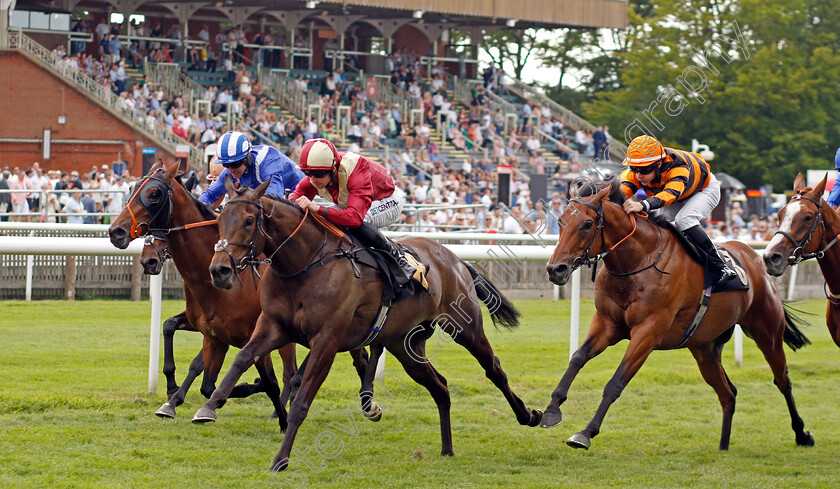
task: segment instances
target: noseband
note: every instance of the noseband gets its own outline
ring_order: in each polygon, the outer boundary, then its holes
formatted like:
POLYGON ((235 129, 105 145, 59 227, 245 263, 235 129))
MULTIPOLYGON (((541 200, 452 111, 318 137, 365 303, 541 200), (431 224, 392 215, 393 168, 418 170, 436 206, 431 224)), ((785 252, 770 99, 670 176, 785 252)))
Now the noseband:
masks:
POLYGON ((166 227, 172 214, 172 207, 171 188, 164 179, 162 173, 163 169, 159 168, 144 178, 142 182, 136 186, 127 203, 126 206, 132 221, 132 223, 129 231, 129 235, 133 240, 147 233, 155 231, 166 231, 166 227), (156 182, 150 188, 157 186, 166 189, 162 193, 163 197, 161 201, 156 203, 149 202, 146 194, 142 191, 144 187, 152 181, 156 182), (150 217, 150 221, 140 224, 131 208, 131 204, 136 201, 150 217), (162 214, 166 207, 168 202, 169 215, 162 214), (153 212, 152 209, 158 205, 157 211, 153 212))
POLYGON ((840 235, 837 236, 823 248, 813 253, 805 253, 804 250, 809 244, 818 226, 820 226, 823 236, 825 236, 825 224, 822 215, 822 201, 813 199, 804 195, 799 194, 792 197, 791 202, 795 200, 806 200, 812 202, 817 208, 817 215, 806 237, 799 241, 796 240, 788 233, 779 229, 775 234, 780 234, 793 244, 794 249, 788 259, 789 265, 795 265, 804 260, 812 258, 822 259, 826 251, 837 242, 840 235))
POLYGON ((170 254, 168 246, 160 247, 155 244, 155 241, 166 241, 166 238, 156 232, 147 235, 144 242, 144 246, 151 246, 156 252, 161 263, 162 264, 168 260, 172 258, 170 254))
POLYGON ((602 250, 605 246, 605 240, 603 230, 604 226, 603 207, 603 202, 597 208, 591 204, 579 198, 576 197, 569 200, 570 203, 577 203, 582 204, 594 211, 597 215, 597 223, 596 228, 588 245, 581 256, 575 258, 571 265, 573 271, 583 265, 589 266, 595 264, 609 254, 613 249, 609 249, 594 257, 589 256, 590 251, 599 233, 601 234, 602 250))

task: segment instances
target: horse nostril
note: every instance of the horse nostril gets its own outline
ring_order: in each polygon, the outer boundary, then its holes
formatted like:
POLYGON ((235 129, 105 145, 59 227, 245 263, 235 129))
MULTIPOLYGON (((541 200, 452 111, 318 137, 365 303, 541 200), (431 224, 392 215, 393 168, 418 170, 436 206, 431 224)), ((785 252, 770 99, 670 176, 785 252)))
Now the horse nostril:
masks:
POLYGON ((765 260, 770 264, 775 266, 780 264, 783 258, 781 254, 777 253, 773 253, 769 257, 765 257, 765 260))

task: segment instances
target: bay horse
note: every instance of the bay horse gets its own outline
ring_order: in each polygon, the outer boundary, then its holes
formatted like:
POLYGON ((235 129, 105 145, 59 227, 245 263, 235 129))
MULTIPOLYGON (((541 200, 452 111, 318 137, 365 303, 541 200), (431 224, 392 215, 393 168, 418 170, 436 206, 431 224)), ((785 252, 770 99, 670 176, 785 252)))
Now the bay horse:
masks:
POLYGON ((557 245, 547 264, 549 280, 558 285, 565 284, 574 270, 583 264, 603 259, 604 267, 597 275, 594 292, 596 309, 584 342, 575 352, 546 409, 541 426, 547 428, 555 426, 563 420, 560 408, 576 375, 587 362, 621 340, 628 339, 629 344, 617 370, 604 389, 601 402, 594 416, 584 429, 567 440, 569 447, 588 449, 610 407, 653 351, 685 346, 692 353, 704 379, 716 392, 723 411, 723 419, 719 450, 729 448, 732 418, 735 410, 736 389, 721 365, 721 352, 736 323, 754 340, 770 366, 775 383, 786 399, 797 445, 814 445, 814 440, 797 411, 787 370, 783 342, 795 350, 809 342, 796 325, 797 319, 784 307, 775 283, 765 272, 759 256, 745 244, 733 240, 724 244, 725 250, 739 261, 745 272, 750 289, 712 293, 706 314, 692 335, 687 334, 704 293, 701 267, 688 253, 675 231, 663 228, 641 216, 626 214, 622 207, 625 197, 617 180, 607 185, 583 185, 558 218, 561 226, 557 245))
MULTIPOLYGON (((212 245, 219 239, 213 211, 193 197, 179 182, 177 176, 178 162, 166 167, 158 162, 138 183, 125 208, 109 228, 109 237, 114 245, 123 249, 135 238, 147 235, 165 236, 165 245, 183 279, 187 307, 184 315, 176 315, 164 324, 165 353, 164 374, 171 373, 172 385, 167 374, 168 401, 155 413, 163 417, 175 417, 174 409, 182 403, 193 379, 204 369, 201 393, 208 398, 215 389, 215 384, 229 346, 241 347, 247 343, 260 312, 259 293, 259 273, 265 272, 264 268, 246 276, 229 290, 220 290, 212 285, 207 271, 213 254, 212 245), (188 376, 179 388, 174 381, 174 360, 171 355, 171 338, 175 330, 193 327, 204 335, 202 353, 191 364, 188 376)), ((232 397, 244 397, 264 390, 274 405, 281 428, 285 429, 286 418, 283 406, 294 384, 292 380, 297 370, 294 345, 288 345, 279 350, 283 364, 284 391, 280 391, 269 354, 255 364, 262 380, 254 384, 239 384, 233 391, 232 397)), ((368 393, 373 386, 364 384, 368 363, 366 352, 362 350, 350 353, 363 384, 361 390, 368 393)), ((380 419, 381 411, 375 404, 364 402, 363 406, 366 416, 374 422, 380 419)), ((167 254, 163 251, 164 241, 153 240, 159 251, 159 259, 167 254)), ((147 264, 146 268, 158 268, 158 264, 147 264)))
POLYGON ((813 188, 805 186, 805 180, 801 173, 795 178, 793 189, 795 193, 790 200, 778 213, 779 228, 764 250, 764 260, 766 271, 773 276, 781 276, 788 265, 794 266, 804 259, 816 258, 825 281, 825 294, 828 301, 826 316, 828 329, 835 344, 840 347, 840 246, 836 246, 840 237, 840 216, 823 200, 828 174, 813 188))
MULTIPOLYGON (((167 390, 167 401, 155 412, 157 416, 170 419, 175 417, 175 407, 181 404, 195 379, 204 371, 203 356, 203 347, 190 363, 187 374, 180 387, 175 376, 176 367, 174 359, 173 339, 176 331, 185 331, 200 332, 189 321, 186 310, 165 320, 162 325, 163 347, 163 367, 162 371, 166 380, 167 390)), ((140 256, 140 264, 145 275, 159 275, 162 271, 164 265, 171 257, 166 239, 162 232, 156 231, 145 236, 144 244, 140 256)), ((261 382, 258 378, 254 384, 243 383, 235 388, 235 394, 231 397, 246 397, 258 392, 265 392, 261 382)), ((290 394, 289 380, 284 377, 284 387, 279 397, 284 406, 290 394)), ((290 366, 294 369, 294 363, 290 366)))
POLYGON ((486 304, 495 325, 511 329, 519 325, 519 312, 488 280, 442 245, 428 239, 414 238, 401 241, 412 246, 428 269, 429 293, 422 291, 392 305, 386 321, 378 330, 372 326, 380 310, 383 287, 382 274, 372 268, 351 263, 346 257, 351 250, 295 204, 285 199, 264 196, 268 182, 255 189, 235 189, 229 178, 225 183, 230 198, 218 219, 221 238, 210 266, 210 272, 217 287, 227 288, 235 285, 239 270, 258 260, 260 253, 267 255, 271 269, 264 276, 260 292, 263 311, 249 342, 238 353, 228 373, 195 418, 213 419, 242 373, 257 360, 272 350, 295 341, 310 348, 309 360, 297 395, 290 404, 288 428, 270 470, 279 471, 288 467, 293 442, 317 392, 327 376, 336 353, 370 343, 372 347, 383 346, 399 360, 410 377, 429 391, 438 408, 442 443, 441 455, 453 456, 450 421, 450 398, 446 380, 425 358, 425 342, 433 334, 435 326, 451 329, 450 335, 476 358, 490 380, 504 395, 521 425, 538 426, 542 413, 538 410, 529 410, 510 388, 507 378, 483 330, 480 302, 486 304))

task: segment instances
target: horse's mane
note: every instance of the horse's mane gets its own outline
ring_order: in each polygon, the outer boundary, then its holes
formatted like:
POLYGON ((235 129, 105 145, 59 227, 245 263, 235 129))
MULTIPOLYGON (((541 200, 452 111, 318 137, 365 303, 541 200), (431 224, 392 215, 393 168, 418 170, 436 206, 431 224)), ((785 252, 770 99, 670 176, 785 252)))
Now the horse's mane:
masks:
MULTIPOLYGON (((605 181, 598 180, 591 177, 579 177, 573 181, 569 188, 574 193, 580 197, 588 197, 596 194, 605 188, 610 186, 610 191, 608 200, 622 207, 627 198, 622 190, 620 180, 615 178, 605 181)), ((664 217, 657 215, 649 216, 650 221, 661 227, 670 228, 674 226, 664 217)))
POLYGON ((570 184, 569 188, 571 194, 581 197, 588 197, 596 194, 605 188, 610 187, 609 201, 622 206, 626 200, 626 196, 621 189, 621 184, 619 180, 615 178, 604 181, 590 177, 578 177, 570 184))
POLYGON ((272 194, 265 194, 264 197, 270 200, 278 202, 289 206, 300 211, 303 211, 303 209, 299 207, 296 203, 284 197, 279 196, 272 194))
MULTIPOLYGON (((184 188, 187 194, 195 206, 206 220, 213 220, 217 219, 218 215, 212 208, 210 205, 202 203, 191 192, 184 188)), ((183 187, 183 185, 180 179, 176 178, 179 184, 183 187)))

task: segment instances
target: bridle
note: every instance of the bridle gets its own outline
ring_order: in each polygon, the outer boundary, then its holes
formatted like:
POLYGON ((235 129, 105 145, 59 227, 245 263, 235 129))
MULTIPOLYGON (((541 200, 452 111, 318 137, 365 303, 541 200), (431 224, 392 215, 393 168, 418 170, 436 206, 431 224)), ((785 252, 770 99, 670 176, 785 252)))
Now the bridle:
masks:
POLYGON ((155 232, 146 235, 144 242, 144 246, 150 246, 156 251, 159 260, 161 264, 172 258, 169 250, 168 246, 164 246, 160 247, 154 243, 157 241, 161 241, 166 242, 166 238, 161 233, 155 232))
POLYGON ((162 232, 168 232, 167 226, 172 215, 172 208, 171 187, 167 184, 162 175, 163 169, 158 168, 136 185, 126 205, 128 211, 132 221, 129 231, 129 236, 133 239, 155 231, 162 232), (154 181, 158 183, 158 187, 162 186, 166 189, 160 202, 154 203, 150 202, 142 190, 150 181, 154 181), (131 204, 136 201, 150 217, 150 221, 140 224, 131 208, 131 204), (168 204, 169 212, 167 215, 162 213, 168 204), (152 210, 154 206, 159 206, 153 214, 152 210))
MULTIPOLYGON (((636 213, 631 213, 630 216, 633 227, 630 233, 612 246, 606 249, 605 238, 604 207, 602 202, 597 207, 579 198, 570 198, 569 203, 576 203, 583 204, 597 214, 597 221, 596 228, 586 248, 581 255, 577 257, 572 261, 571 268, 575 270, 583 265, 590 267, 594 266, 593 270, 592 279, 594 280, 597 268, 597 263, 605 258, 617 248, 622 243, 633 235, 637 228, 636 217, 636 213), (590 258, 589 254, 599 233, 601 237, 601 246, 602 252, 590 258)), ((661 233, 661 228, 657 227, 659 234, 660 248, 659 253, 653 263, 642 268, 634 271, 623 273, 614 273, 607 270, 612 276, 627 276, 635 274, 645 270, 649 268, 654 267, 662 273, 668 273, 660 270, 656 266, 664 251, 664 246, 661 233)), ((640 218, 647 219, 647 213, 638 213, 640 218)))
POLYGON ((815 233, 818 225, 821 229, 822 236, 825 236, 825 224, 822 215, 823 210, 822 205, 822 200, 813 199, 802 194, 797 194, 791 198, 791 203, 795 200, 807 200, 814 204, 817 208, 817 215, 806 237, 799 241, 795 240, 789 233, 781 230, 776 231, 774 234, 780 234, 794 245, 794 249, 788 259, 788 261, 791 266, 799 263, 803 260, 814 258, 821 259, 824 257, 826 251, 830 248, 840 239, 840 235, 837 236, 824 247, 812 253, 805 253, 805 249, 809 244, 815 233))
MULTIPOLYGON (((274 201, 270 212, 267 216, 261 202, 247 199, 238 198, 228 200, 227 205, 240 204, 252 205, 258 207, 257 221, 252 237, 249 243, 232 242, 226 239, 220 239, 214 246, 214 252, 224 252, 228 255, 231 266, 238 278, 239 272, 250 266, 257 279, 262 279, 256 267, 263 264, 271 265, 273 258, 299 231, 310 214, 308 208, 304 213, 303 217, 296 227, 274 251, 271 255, 262 260, 258 259, 257 242, 261 235, 263 239, 270 237, 264 227, 265 220, 272 218, 274 211, 274 201), (227 246, 237 246, 249 250, 238 263, 227 246)), ((315 257, 327 244, 327 233, 325 228, 323 244, 316 250, 302 270, 290 275, 281 275, 282 278, 293 277, 307 270, 315 257)))

